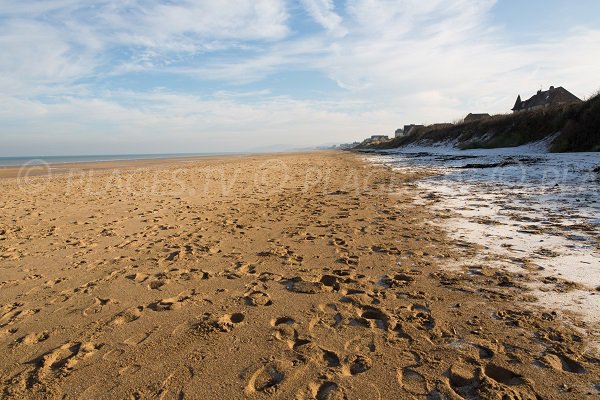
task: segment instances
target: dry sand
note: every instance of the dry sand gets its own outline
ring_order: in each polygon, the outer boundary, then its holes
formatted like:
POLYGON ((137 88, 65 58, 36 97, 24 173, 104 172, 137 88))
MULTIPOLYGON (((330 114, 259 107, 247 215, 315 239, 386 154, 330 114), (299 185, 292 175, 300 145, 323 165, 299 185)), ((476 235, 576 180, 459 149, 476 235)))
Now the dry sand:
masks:
POLYGON ((562 312, 531 307, 531 292, 512 275, 486 267, 470 274, 439 268, 477 254, 477 248, 451 238, 430 222, 433 212, 418 201, 417 176, 367 164, 352 154, 324 152, 316 153, 176 160, 129 165, 71 166, 57 175, 16 179, 5 171, 0 183, 0 379, 2 398, 54 398, 269 399, 461 399, 510 399, 599 398, 600 362, 590 349, 585 332, 563 319, 562 312))

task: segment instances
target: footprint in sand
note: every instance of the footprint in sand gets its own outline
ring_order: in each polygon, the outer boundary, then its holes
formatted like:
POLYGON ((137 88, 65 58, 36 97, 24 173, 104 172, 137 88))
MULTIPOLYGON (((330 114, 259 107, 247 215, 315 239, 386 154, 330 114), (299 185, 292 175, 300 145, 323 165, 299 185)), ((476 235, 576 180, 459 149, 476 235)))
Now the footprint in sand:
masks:
POLYGON ((474 345, 478 352, 478 355, 480 359, 488 359, 494 357, 495 353, 494 350, 487 345, 481 344, 476 344, 474 345))
POLYGON ((382 283, 388 287, 392 288, 399 287, 403 287, 409 285, 416 279, 412 276, 405 273, 399 273, 397 274, 384 276, 381 280, 382 283))
POLYGON ((104 307, 105 306, 111 304, 116 304, 117 302, 111 299, 103 299, 96 297, 95 297, 93 302, 92 305, 84 309, 82 313, 85 317, 86 316, 94 314, 101 312, 104 307))
POLYGON ((296 322, 293 318, 285 316, 281 317, 280 317, 271 321, 271 325, 275 327, 281 325, 281 324, 292 325, 296 324, 296 322))
POLYGON ((160 300, 149 305, 149 308, 157 312, 177 310, 182 308, 185 304, 193 300, 196 295, 195 291, 192 291, 185 294, 180 294, 176 296, 160 300))
POLYGON ((149 278, 149 275, 144 273, 138 273, 134 274, 126 276, 126 278, 133 281, 137 283, 141 283, 145 281, 145 280, 149 278))
POLYGON ((120 358, 125 352, 125 350, 120 348, 115 348, 107 351, 102 357, 103 360, 112 361, 114 361, 120 358))
POLYGON ((308 330, 311 334, 318 334, 315 332, 321 331, 321 334, 330 334, 332 329, 340 327, 344 321, 344 318, 339 311, 338 304, 332 303, 330 304, 320 304, 317 306, 317 310, 316 316, 309 321, 308 330))
POLYGON ((346 341, 343 347, 346 354, 364 354, 367 350, 371 353, 375 353, 380 345, 378 339, 373 335, 361 335, 346 341))
POLYGON ((139 345, 148 339, 152 334, 152 333, 158 329, 158 327, 155 327, 155 328, 145 332, 137 333, 129 337, 122 342, 130 346, 135 346, 139 345))
POLYGON ((313 358, 317 358, 321 351, 312 341, 307 338, 296 337, 298 338, 287 343, 291 349, 306 356, 313 358))
POLYGON ((344 363, 343 370, 343 375, 347 376, 351 376, 360 374, 365 372, 372 368, 373 363, 369 357, 362 355, 351 355, 346 358, 344 363))
POLYGON ((274 366, 269 366, 264 368, 257 373, 253 381, 253 385, 255 390, 261 392, 273 392, 278 384, 283 381, 285 375, 274 366))
POLYGON ((153 281, 152 281, 147 284, 147 288, 150 290, 159 290, 170 281, 166 280, 155 280, 153 281))
POLYGON ((70 342, 61 346, 42 356, 41 365, 38 371, 38 377, 40 380, 44 379, 47 375, 52 373, 59 374, 57 373, 65 374, 72 370, 79 361, 94 354, 101 346, 90 342, 83 343, 79 342, 70 342))
POLYGON ((313 282, 309 281, 297 280, 298 281, 293 281, 287 285, 288 290, 296 293, 309 294, 316 294, 324 292, 326 286, 321 282, 313 282))
POLYGON ((343 238, 337 237, 335 237, 332 242, 333 242, 334 245, 340 247, 346 247, 346 242, 343 238))
POLYGON ((256 274, 256 265, 252 264, 249 264, 241 261, 237 261, 235 265, 235 271, 240 274, 244 275, 248 275, 248 274, 252 275, 256 274))
POLYGON ((334 352, 323 349, 321 349, 323 352, 323 360, 326 364, 328 367, 335 368, 339 367, 341 365, 339 356, 334 352))
POLYGON ((149 308, 153 310, 158 312, 167 311, 177 310, 183 307, 183 303, 188 299, 177 296, 174 297, 166 298, 158 301, 149 305, 149 308))
POLYGON ((426 380, 422 375, 413 369, 407 367, 397 370, 397 378, 398 382, 402 388, 413 395, 424 396, 429 393, 426 380))
POLYGON ((292 347, 294 342, 298 337, 298 333, 295 327, 296 323, 295 320, 289 317, 280 317, 271 321, 271 325, 275 328, 274 335, 276 339, 286 342, 292 347))
MULTIPOLYGON (((398 340, 406 339, 410 343, 414 342, 416 337, 418 336, 416 329, 412 324, 406 323, 401 321, 397 321, 392 330, 393 334, 394 332, 398 340)), ((401 345, 404 346, 404 344, 401 345)))
POLYGON ((334 382, 326 381, 319 385, 315 385, 312 391, 313 395, 316 400, 341 400, 345 398, 344 394, 339 385, 334 382))
POLYGON ((320 280, 321 283, 326 287, 336 291, 340 290, 341 287, 339 278, 337 276, 331 275, 323 275, 320 280))
POLYGON ((201 330, 205 330, 209 332, 214 331, 222 332, 226 333, 230 332, 237 326, 243 323, 245 319, 245 315, 242 313, 234 313, 230 314, 226 314, 222 316, 216 320, 209 321, 199 324, 203 326, 196 326, 201 330))
MULTIPOLYGON (((205 313, 201 318, 201 320, 189 325, 193 334, 202 334, 227 333, 232 331, 237 326, 243 323, 246 317, 243 313, 236 313, 226 314, 218 318, 213 317, 211 313, 205 313)), ((185 328, 185 324, 182 324, 175 328, 175 331, 180 331, 185 328)))
POLYGON ((242 313, 234 313, 232 314, 227 314, 222 317, 221 317, 220 321, 224 323, 235 325, 241 323, 245 320, 245 315, 242 313))
POLYGON ((49 332, 45 331, 37 333, 31 333, 19 339, 18 342, 20 344, 30 346, 28 345, 33 345, 44 341, 48 339, 50 336, 49 332))
POLYGON ((474 385, 477 381, 475 367, 466 363, 462 360, 452 365, 448 372, 449 381, 450 385, 455 392, 462 395, 470 396, 474 385))
POLYGON ((3 306, 0 310, 3 313, 0 316, 0 328, 9 325, 22 321, 28 317, 37 313, 41 310, 37 309, 22 309, 23 303, 13 303, 3 306))
POLYGON ((44 287, 47 288, 51 288, 65 280, 65 278, 59 278, 55 279, 49 280, 44 283, 44 287))
POLYGON ((367 325, 372 328, 378 328, 383 330, 387 330, 390 324, 389 323, 390 318, 388 314, 374 307, 366 306, 368 307, 363 307, 362 311, 360 314, 361 319, 366 322, 367 325))
POLYGON ((245 296, 245 301, 247 305, 254 306, 269 306, 273 304, 270 297, 267 293, 260 291, 252 291, 245 296))
POLYGON ((123 311, 115 315, 108 324, 115 326, 118 326, 133 322, 138 319, 142 316, 142 312, 144 308, 143 306, 139 306, 136 308, 131 308, 123 311))
POLYGON ((431 314, 431 310, 427 307, 419 304, 412 304, 408 309, 400 313, 399 318, 404 321, 410 323, 410 325, 420 330, 431 330, 436 329, 436 321, 431 314))
POLYGON ((322 350, 312 342, 309 338, 301 337, 300 336, 296 328, 298 326, 292 318, 286 317, 281 317, 271 322, 271 323, 275 328, 273 335, 276 339, 287 344, 289 349, 315 359, 322 357, 322 350))
POLYGON ((553 354, 546 354, 540 361, 543 366, 554 370, 580 374, 586 373, 586 369, 578 362, 565 355, 553 354))
POLYGON ((490 378, 497 382, 510 386, 517 385, 524 383, 524 381, 521 376, 506 368, 493 364, 489 364, 485 366, 484 371, 485 375, 490 378))
POLYGON ((251 396, 257 393, 261 393, 269 395, 274 395, 285 382, 285 380, 291 373, 294 366, 292 362, 287 360, 275 360, 277 361, 270 362, 255 369, 251 376, 249 378, 245 390, 246 396, 251 396))
POLYGON ((173 269, 169 271, 171 277, 179 281, 190 281, 196 279, 206 280, 210 278, 210 273, 196 268, 192 268, 190 269, 173 269))
POLYGON ((353 266, 358 266, 360 260, 359 256, 349 255, 347 256, 343 256, 338 259, 337 262, 340 263, 353 266))

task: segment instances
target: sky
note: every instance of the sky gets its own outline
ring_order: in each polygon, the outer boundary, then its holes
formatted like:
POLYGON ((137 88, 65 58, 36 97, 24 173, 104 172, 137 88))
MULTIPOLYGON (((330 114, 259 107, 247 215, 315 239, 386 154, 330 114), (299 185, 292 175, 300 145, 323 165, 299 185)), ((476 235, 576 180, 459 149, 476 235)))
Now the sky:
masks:
POLYGON ((351 142, 375 134, 391 134, 402 125, 457 121, 470 112, 508 113, 519 93, 524 99, 549 86, 563 86, 584 100, 600 90, 600 0, 216 0, 0 0, 0 156, 250 151, 351 142))

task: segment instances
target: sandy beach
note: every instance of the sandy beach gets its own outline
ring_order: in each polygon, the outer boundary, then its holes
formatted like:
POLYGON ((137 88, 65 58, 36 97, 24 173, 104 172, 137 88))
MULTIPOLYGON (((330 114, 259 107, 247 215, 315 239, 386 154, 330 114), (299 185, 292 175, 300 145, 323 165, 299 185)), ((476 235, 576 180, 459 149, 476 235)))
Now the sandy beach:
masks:
POLYGON ((441 217, 425 200, 417 182, 425 173, 395 170, 383 165, 373 165, 358 155, 338 151, 69 165, 66 169, 27 174, 14 168, 0 171, 0 397, 10 399, 271 399, 512 399, 597 398, 600 393, 600 359, 589 339, 589 331, 576 315, 536 305, 534 291, 522 282, 520 274, 485 265, 472 273, 447 267, 475 257, 482 249, 447 233, 441 225, 429 223, 441 217))

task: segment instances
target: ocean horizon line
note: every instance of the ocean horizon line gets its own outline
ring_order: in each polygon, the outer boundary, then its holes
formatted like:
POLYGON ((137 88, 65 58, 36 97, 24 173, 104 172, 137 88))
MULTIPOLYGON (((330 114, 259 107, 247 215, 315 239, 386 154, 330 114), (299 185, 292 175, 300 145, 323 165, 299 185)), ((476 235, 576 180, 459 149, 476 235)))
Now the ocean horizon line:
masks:
POLYGON ((86 162, 100 162, 123 161, 163 159, 175 158, 198 157, 225 155, 231 155, 250 154, 247 152, 204 152, 202 153, 147 153, 113 154, 93 154, 71 155, 47 155, 25 156, 0 156, 0 167, 13 167, 27 165, 60 164, 66 164, 86 162))

